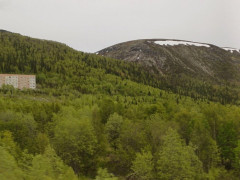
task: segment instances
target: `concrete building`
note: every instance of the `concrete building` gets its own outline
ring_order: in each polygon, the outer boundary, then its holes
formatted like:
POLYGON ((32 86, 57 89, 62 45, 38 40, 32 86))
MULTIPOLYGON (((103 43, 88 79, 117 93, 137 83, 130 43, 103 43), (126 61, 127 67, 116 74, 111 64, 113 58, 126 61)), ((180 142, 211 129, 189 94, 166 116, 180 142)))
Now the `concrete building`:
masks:
POLYGON ((8 85, 12 85, 14 88, 23 89, 25 88, 30 89, 35 89, 36 87, 36 76, 34 75, 28 75, 12 74, 0 74, 0 87, 4 84, 8 85))

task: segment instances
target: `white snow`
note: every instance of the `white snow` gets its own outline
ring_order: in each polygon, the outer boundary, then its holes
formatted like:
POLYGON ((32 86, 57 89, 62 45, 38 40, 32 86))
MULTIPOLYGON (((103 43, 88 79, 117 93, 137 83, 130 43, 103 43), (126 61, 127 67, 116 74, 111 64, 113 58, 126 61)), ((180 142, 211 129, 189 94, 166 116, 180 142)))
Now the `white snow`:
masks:
POLYGON ((227 51, 230 51, 232 54, 235 50, 236 51, 240 53, 240 49, 232 48, 224 47, 226 48, 221 48, 227 51))
POLYGON ((205 44, 197 43, 193 42, 181 41, 167 40, 165 41, 155 41, 154 43, 161 45, 171 46, 180 45, 195 46, 199 46, 210 47, 209 45, 205 44))

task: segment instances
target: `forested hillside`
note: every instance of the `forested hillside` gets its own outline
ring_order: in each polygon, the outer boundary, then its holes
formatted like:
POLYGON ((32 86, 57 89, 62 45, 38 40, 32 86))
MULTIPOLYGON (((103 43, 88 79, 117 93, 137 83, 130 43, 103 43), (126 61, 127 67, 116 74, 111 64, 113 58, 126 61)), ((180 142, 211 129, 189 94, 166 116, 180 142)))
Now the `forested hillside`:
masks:
MULTIPOLYGON (((0 55, 0 73, 14 73, 37 74, 38 89, 45 91, 47 88, 50 92, 54 87, 54 93, 62 94, 67 88, 67 94, 69 90, 76 91, 83 93, 99 93, 116 94, 121 93, 121 89, 116 86, 121 78, 121 83, 123 79, 130 79, 139 82, 151 84, 150 78, 151 78, 150 74, 142 70, 141 67, 131 63, 125 63, 120 61, 99 56, 92 54, 83 53, 75 50, 63 44, 55 42, 43 40, 35 39, 4 31, 0 31, 0 36, 1 40, 0 47, 1 54, 0 55), (111 76, 116 75, 118 76, 111 76)), ((156 81, 154 77, 152 81, 156 81)))
MULTIPOLYGON (((219 102, 213 102, 205 96, 196 99, 197 92, 189 86, 187 87, 194 97, 185 96, 181 93, 174 93, 167 87, 168 82, 164 79, 145 71, 139 65, 76 51, 60 43, 43 40, 34 39, 17 34, 0 31, 0 73, 11 73, 37 74, 37 90, 17 90, 10 86, 3 86, 0 91, 0 179, 92 179, 103 180, 130 179, 134 180, 179 179, 240 179, 240 106, 230 104, 224 105, 219 102), (164 90, 157 88, 161 83, 164 90)), ((215 93, 215 100, 218 101, 223 97, 219 97, 215 93)))
MULTIPOLYGON (((55 42, 31 38, 1 30, 0 35, 1 40, 0 47, 1 52, 0 73, 32 73, 37 74, 39 87, 46 87, 55 88, 55 93, 61 93, 65 90, 61 88, 68 86, 72 90, 76 90, 85 93, 95 93, 98 88, 99 82, 106 79, 104 74, 108 74, 115 75, 123 79, 127 79, 164 90, 173 92, 179 94, 189 96, 196 100, 201 100, 206 99, 219 102, 223 104, 239 104, 239 94, 240 92, 239 85, 235 83, 221 81, 218 84, 207 81, 205 81, 182 74, 173 73, 168 75, 163 75, 153 66, 149 72, 140 64, 132 62, 124 62, 101 56, 79 52, 63 44, 55 42), (87 88, 83 85, 92 84, 92 88, 87 88), (60 77, 64 78, 63 82, 60 77)), ((109 84, 104 86, 104 91, 111 95, 113 87, 117 92, 118 90, 115 85, 111 87, 109 84)))

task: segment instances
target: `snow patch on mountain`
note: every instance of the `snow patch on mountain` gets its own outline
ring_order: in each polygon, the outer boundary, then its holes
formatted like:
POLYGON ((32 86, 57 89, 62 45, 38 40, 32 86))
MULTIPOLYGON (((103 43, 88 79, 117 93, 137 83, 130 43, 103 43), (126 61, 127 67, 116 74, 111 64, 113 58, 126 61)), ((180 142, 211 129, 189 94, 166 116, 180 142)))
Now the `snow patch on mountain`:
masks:
POLYGON ((226 48, 221 48, 227 51, 230 51, 232 54, 234 51, 238 51, 236 52, 240 53, 240 49, 233 48, 225 47, 226 48))
POLYGON ((200 46, 206 47, 210 47, 209 45, 200 43, 191 42, 183 41, 179 41, 167 40, 165 41, 154 41, 154 43, 161 45, 171 46, 182 45, 193 46, 197 46, 202 47, 200 46))

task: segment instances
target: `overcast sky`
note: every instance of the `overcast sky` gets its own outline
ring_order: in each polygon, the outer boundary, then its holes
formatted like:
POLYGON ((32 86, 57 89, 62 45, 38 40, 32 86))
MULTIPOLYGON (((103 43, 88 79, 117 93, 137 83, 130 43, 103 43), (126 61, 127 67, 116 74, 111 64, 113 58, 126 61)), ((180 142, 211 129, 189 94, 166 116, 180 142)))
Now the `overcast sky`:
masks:
POLYGON ((4 29, 10 31, 37 38, 46 39, 62 42, 78 50, 89 52, 94 52, 117 43, 136 39, 157 38, 166 38, 186 40, 209 43, 224 47, 231 47, 240 48, 240 0, 0 0, 0 29, 4 29))

